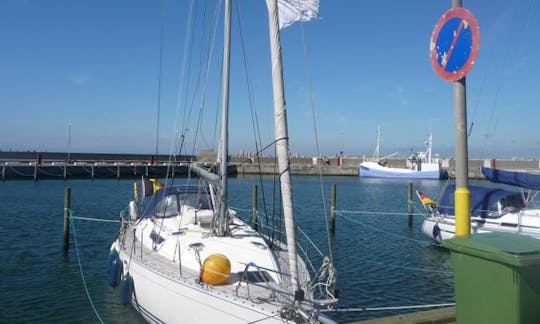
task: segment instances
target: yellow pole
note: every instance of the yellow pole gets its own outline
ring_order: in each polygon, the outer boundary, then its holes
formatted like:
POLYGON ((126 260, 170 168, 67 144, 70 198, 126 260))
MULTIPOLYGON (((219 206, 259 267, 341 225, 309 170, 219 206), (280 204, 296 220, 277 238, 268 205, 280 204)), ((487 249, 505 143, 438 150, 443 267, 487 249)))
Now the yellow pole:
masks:
POLYGON ((468 187, 456 187, 455 194, 455 215, 456 219, 455 236, 470 236, 470 192, 468 187))

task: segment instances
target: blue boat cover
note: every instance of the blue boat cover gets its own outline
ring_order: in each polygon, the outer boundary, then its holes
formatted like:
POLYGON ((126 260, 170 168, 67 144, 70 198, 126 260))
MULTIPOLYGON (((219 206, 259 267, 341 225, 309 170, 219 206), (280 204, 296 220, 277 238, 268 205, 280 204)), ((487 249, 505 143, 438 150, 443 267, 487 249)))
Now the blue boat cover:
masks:
MULTIPOLYGON (((526 207, 520 192, 518 192, 497 188, 492 188, 477 186, 469 186, 471 202, 471 216, 488 217, 497 217, 507 212, 521 209, 526 207)), ((447 186, 443 194, 438 203, 438 209, 441 214, 450 215, 455 215, 454 203, 455 183, 447 186)))
POLYGON ((540 190, 540 175, 521 172, 502 170, 484 167, 482 167, 481 170, 482 172, 489 181, 511 185, 525 188, 535 190, 540 190))

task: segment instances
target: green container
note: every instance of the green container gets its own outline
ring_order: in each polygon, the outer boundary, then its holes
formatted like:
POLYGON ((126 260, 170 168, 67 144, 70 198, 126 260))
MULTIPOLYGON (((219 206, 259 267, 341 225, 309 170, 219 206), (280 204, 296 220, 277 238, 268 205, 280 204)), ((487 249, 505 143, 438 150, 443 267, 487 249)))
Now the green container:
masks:
POLYGON ((456 318, 458 323, 501 323, 505 324, 516 323, 540 323, 540 240, 515 234, 497 233, 472 234, 470 238, 456 237, 442 242, 443 246, 451 250, 451 258, 455 274, 455 286, 456 318))

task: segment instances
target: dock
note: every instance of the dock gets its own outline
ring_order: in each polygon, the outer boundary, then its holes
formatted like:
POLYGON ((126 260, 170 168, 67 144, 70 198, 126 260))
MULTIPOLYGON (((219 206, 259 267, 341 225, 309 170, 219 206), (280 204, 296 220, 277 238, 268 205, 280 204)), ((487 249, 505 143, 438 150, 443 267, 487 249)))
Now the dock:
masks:
POLYGON ((346 324, 395 324, 399 323, 416 324, 424 324, 428 323, 439 324, 447 324, 456 323, 456 311, 455 307, 447 307, 445 308, 435 309, 431 310, 423 311, 400 315, 397 315, 386 317, 368 320, 352 322, 346 324))

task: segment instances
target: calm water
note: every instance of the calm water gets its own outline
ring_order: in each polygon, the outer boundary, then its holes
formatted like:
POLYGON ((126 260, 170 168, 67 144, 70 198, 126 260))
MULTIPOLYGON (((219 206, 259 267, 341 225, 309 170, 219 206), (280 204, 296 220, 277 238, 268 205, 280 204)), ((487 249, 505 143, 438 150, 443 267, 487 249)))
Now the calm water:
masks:
MULTIPOLYGON (((68 181, 8 181, 0 184, 0 207, 2 222, 0 229, 0 323, 27 322, 98 322, 86 294, 80 272, 73 233, 68 257, 62 257, 62 218, 64 187, 72 186, 72 207, 75 216, 117 219, 119 212, 132 197, 132 180, 76 180, 68 181)), ((420 233, 421 217, 415 217, 413 228, 407 227, 407 182, 346 177, 325 177, 324 191, 329 209, 331 184, 337 183, 337 210, 366 213, 349 213, 338 216, 333 244, 334 262, 338 271, 338 284, 341 296, 339 308, 378 307, 444 303, 453 301, 453 278, 448 252, 432 244, 420 233)), ((120 305, 118 292, 108 287, 107 274, 108 249, 116 235, 118 225, 114 223, 80 221, 75 221, 75 231, 82 268, 91 298, 101 318, 107 323, 143 323, 142 319, 133 308, 120 305)), ((298 224, 327 252, 327 243, 319 177, 294 177, 293 181, 295 206, 298 224)), ((258 178, 229 179, 231 206, 250 209, 252 184, 258 183, 258 178)), ((367 311, 363 312, 333 314, 334 318, 341 322, 385 316, 396 312, 367 311)), ((413 187, 436 197, 445 182, 436 181, 416 181, 413 187)), ((272 179, 264 179, 264 186, 269 213, 271 209, 272 179)))

